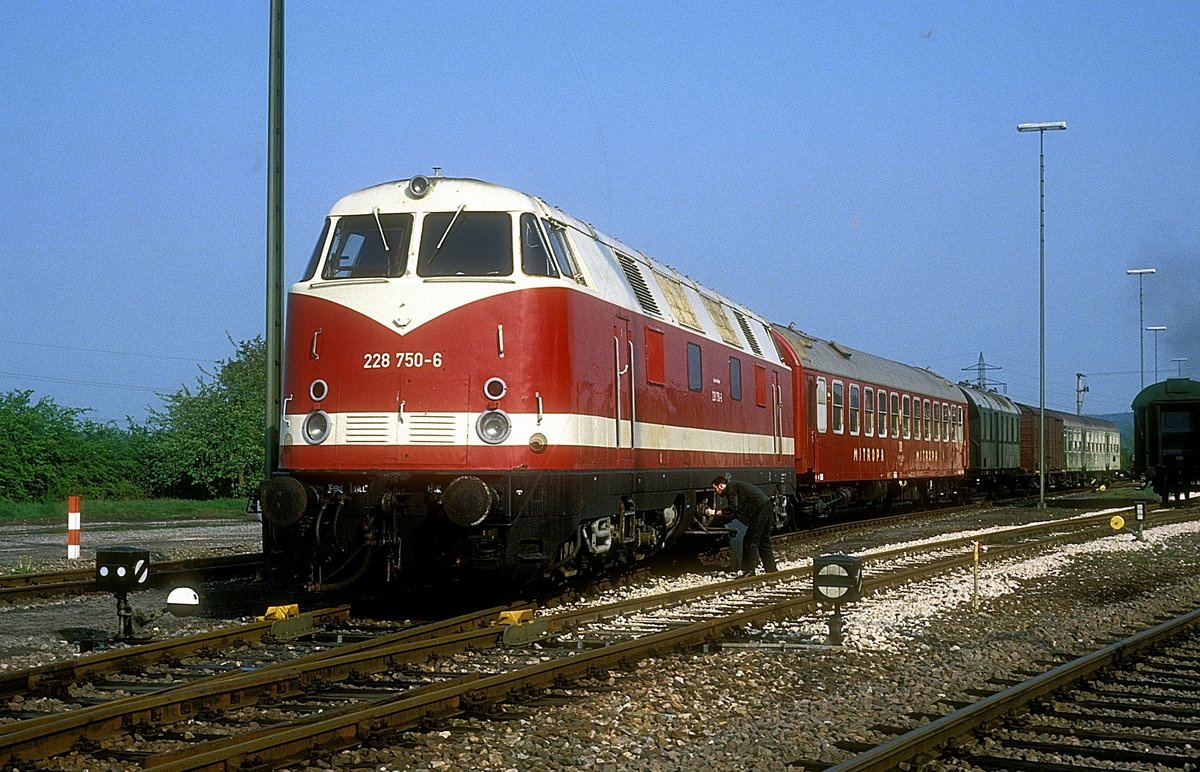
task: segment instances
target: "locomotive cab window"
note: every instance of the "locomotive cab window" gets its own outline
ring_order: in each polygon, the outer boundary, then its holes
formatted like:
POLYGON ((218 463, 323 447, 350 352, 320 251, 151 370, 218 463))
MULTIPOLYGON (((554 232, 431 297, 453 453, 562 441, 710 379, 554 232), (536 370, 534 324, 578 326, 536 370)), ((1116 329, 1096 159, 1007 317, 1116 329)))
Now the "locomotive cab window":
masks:
POLYGON ((476 277, 511 276, 513 272, 513 245, 510 214, 500 212, 469 212, 462 208, 456 211, 427 214, 423 220, 417 268, 417 275, 424 277, 472 276, 476 277))
POLYGON ((551 277, 556 278, 560 275, 551 256, 551 250, 535 216, 529 213, 521 214, 520 226, 522 259, 522 270, 526 275, 551 277))
POLYGON ((549 244, 559 267, 565 276, 572 279, 580 284, 586 284, 583 275, 576 262, 564 227, 544 218, 542 222, 548 237, 549 244))
POLYGON ((329 232, 331 222, 329 218, 326 218, 322 229, 310 258, 309 262, 300 281, 310 281, 315 275, 321 260, 325 252, 325 247, 329 232))
POLYGON ((328 255, 321 276, 325 280, 370 277, 397 277, 405 274, 413 221, 411 214, 376 213, 345 216, 337 219, 328 255))

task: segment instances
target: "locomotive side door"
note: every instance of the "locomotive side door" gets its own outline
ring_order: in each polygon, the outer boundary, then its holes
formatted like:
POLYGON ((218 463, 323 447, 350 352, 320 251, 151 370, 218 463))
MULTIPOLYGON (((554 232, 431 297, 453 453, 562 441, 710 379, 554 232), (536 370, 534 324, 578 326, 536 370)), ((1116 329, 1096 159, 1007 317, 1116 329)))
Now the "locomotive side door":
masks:
POLYGON ((616 459, 620 462, 633 462, 633 449, 636 444, 636 418, 635 365, 634 346, 631 321, 623 317, 618 317, 613 328, 613 358, 612 373, 614 388, 614 446, 616 450, 616 459))

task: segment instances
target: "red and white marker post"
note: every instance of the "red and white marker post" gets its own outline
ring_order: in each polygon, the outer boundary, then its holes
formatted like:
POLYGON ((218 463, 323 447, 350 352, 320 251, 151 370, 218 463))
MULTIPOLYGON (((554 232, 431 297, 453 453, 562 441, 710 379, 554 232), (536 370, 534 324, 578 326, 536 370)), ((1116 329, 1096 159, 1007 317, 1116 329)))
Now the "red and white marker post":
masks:
POLYGON ((80 558, 80 542, 81 508, 79 496, 69 496, 68 505, 68 526, 67 559, 76 559, 80 558))

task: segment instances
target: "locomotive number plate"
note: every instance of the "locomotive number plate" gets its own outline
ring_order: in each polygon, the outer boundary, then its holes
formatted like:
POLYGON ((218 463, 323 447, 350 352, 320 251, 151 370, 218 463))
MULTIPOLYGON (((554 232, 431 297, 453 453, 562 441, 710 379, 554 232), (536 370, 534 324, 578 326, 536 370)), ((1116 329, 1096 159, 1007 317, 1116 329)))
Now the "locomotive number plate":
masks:
POLYGON ((426 354, 422 352, 369 352, 363 354, 363 369, 406 368, 419 368, 427 366, 438 368, 442 367, 443 357, 442 352, 435 352, 431 354, 426 354))

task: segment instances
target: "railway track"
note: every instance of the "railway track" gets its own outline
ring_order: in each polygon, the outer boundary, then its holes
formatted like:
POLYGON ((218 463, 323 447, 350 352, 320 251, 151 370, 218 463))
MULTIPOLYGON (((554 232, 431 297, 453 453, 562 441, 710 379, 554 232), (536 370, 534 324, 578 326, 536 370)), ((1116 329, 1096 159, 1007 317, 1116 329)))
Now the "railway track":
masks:
MULTIPOLYGON (((126 678, 125 690, 150 694, 119 695, 102 703, 30 718, 0 727, 0 763, 16 764, 74 752, 166 770, 223 769, 245 763, 275 766, 315 751, 343 748, 432 719, 443 718, 627 665, 646 657, 717 642, 736 629, 817 611, 811 593, 811 566, 788 571, 712 584, 603 606, 560 609, 534 615, 511 608, 513 625, 495 625, 495 609, 474 618, 454 620, 454 632, 430 629, 377 636, 278 662, 260 662, 247 671, 229 664, 218 673, 166 683, 158 676, 152 684, 126 678), (247 732, 242 725, 252 722, 261 729, 247 732)), ((967 565, 973 558, 959 537, 931 545, 880 551, 865 558, 876 573, 863 585, 866 593, 967 565)), ((1090 538, 1107 525, 1107 515, 1016 528, 994 536, 994 554, 1042 549, 1051 541, 1090 538)), ((75 678, 65 667, 57 682, 41 673, 25 683, 48 694, 70 692, 75 678)), ((132 661, 141 647, 132 647, 125 660, 132 661)))
MULTIPOLYGON (((50 572, 21 574, 8 574, 0 576, 0 602, 20 602, 25 600, 91 592, 95 590, 95 565, 50 572)), ((150 586, 161 586, 183 577, 205 577, 252 573, 263 567, 264 559, 261 553, 242 554, 157 561, 153 562, 149 580, 150 586)))
POLYGON ((1200 699, 1200 612, 1199 608, 1028 679, 832 767, 828 772, 863 772, 919 766, 923 769, 1025 770, 1047 772, 1096 769, 1195 769, 1200 767, 1200 727, 1195 718, 1200 699))

